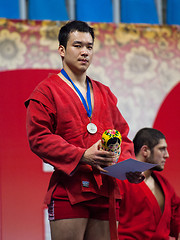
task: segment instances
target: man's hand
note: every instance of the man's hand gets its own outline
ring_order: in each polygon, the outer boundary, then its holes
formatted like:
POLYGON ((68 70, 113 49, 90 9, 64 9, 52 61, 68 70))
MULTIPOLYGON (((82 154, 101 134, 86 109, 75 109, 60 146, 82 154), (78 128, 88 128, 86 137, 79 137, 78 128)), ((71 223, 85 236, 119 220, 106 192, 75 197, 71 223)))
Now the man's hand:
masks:
POLYGON ((108 172, 102 168, 105 167, 110 166, 115 164, 116 157, 117 157, 115 153, 102 150, 100 150, 101 142, 101 140, 100 140, 97 142, 88 149, 85 152, 83 156, 80 161, 80 163, 88 164, 97 169, 103 172, 108 172))
POLYGON ((134 183, 137 184, 142 182, 145 178, 144 174, 141 172, 129 172, 125 174, 127 175, 126 176, 128 180, 130 183, 134 183))

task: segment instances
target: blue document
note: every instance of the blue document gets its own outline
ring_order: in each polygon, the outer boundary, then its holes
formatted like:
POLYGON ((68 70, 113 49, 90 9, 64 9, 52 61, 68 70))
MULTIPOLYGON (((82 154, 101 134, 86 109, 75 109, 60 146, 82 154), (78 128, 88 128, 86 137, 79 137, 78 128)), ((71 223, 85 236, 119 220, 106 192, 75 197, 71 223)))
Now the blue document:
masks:
POLYGON ((107 167, 103 168, 109 172, 107 173, 101 172, 101 173, 117 178, 121 180, 125 180, 126 178, 126 173, 129 172, 143 172, 156 166, 158 164, 145 163, 131 158, 126 160, 125 160, 114 165, 107 167))

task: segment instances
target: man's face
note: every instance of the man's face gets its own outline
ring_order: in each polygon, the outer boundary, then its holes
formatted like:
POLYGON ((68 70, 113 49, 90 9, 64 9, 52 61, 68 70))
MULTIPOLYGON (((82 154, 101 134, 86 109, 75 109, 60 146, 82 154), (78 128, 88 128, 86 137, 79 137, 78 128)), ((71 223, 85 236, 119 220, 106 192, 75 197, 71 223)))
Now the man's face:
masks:
POLYGON ((87 32, 80 32, 76 31, 69 34, 69 38, 67 43, 66 50, 62 45, 61 47, 60 54, 63 58, 63 64, 64 68, 68 68, 72 70, 74 72, 78 74, 79 73, 85 72, 89 66, 92 60, 93 52, 93 40, 91 34, 87 32))
POLYGON ((157 166, 152 169, 152 170, 161 171, 163 170, 166 162, 166 160, 169 156, 169 154, 167 150, 167 144, 165 139, 160 139, 159 143, 155 146, 151 152, 151 153, 148 159, 147 158, 147 162, 155 164, 159 164, 157 166))

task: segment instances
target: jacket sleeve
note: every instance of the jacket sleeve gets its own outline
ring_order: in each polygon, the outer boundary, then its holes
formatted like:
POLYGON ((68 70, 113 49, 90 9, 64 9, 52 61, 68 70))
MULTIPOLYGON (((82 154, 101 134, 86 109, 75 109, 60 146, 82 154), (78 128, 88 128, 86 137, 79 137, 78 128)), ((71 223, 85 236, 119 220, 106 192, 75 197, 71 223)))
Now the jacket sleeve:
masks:
POLYGON ((51 109, 38 101, 34 100, 29 100, 28 103, 26 101, 27 111, 27 116, 26 125, 28 138, 31 150, 37 155, 45 162, 51 164, 56 169, 62 171, 66 174, 71 175, 78 165, 79 162, 86 149, 81 148, 73 145, 69 143, 59 135, 55 134, 54 130, 55 120, 55 114, 52 109, 51 109))
POLYGON ((118 161, 122 161, 127 159, 130 158, 134 158, 135 160, 134 147, 133 142, 128 138, 129 128, 129 127, 126 121, 119 110, 117 106, 117 99, 114 94, 110 91, 109 92, 110 98, 112 102, 112 106, 114 106, 114 108, 112 108, 112 112, 114 124, 115 128, 121 133, 122 137, 121 149, 121 153, 120 157, 118 161))
POLYGON ((170 236, 172 236, 178 238, 178 234, 180 233, 180 198, 178 197, 174 191, 173 192, 173 193, 171 201, 171 211, 172 215, 170 225, 170 231, 171 229, 170 236))
POLYGON ((127 123, 123 117, 120 112, 119 112, 117 120, 117 123, 114 124, 117 124, 117 130, 119 130, 122 136, 121 152, 120 156, 119 161, 125 160, 129 158, 137 159, 135 157, 134 150, 134 146, 132 141, 128 138, 129 128, 128 124, 127 123))

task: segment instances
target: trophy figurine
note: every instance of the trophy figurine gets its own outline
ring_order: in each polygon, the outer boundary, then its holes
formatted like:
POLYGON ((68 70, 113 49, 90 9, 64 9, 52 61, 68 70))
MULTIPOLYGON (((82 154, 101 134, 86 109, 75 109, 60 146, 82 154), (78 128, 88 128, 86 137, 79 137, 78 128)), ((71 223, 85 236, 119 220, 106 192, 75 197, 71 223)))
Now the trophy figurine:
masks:
POLYGON ((113 152, 117 154, 117 157, 115 162, 117 162, 119 158, 121 151, 121 147, 122 137, 119 131, 114 129, 109 129, 105 131, 102 135, 101 143, 102 147, 100 147, 104 150, 113 152))

